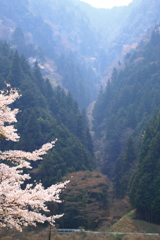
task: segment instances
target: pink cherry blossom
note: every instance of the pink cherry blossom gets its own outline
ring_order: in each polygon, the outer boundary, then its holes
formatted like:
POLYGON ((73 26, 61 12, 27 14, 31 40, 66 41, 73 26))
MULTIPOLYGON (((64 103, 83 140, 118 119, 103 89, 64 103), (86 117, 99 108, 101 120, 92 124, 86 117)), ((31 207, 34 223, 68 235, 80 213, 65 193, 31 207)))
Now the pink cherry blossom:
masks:
MULTIPOLYGON (((0 151, 0 160, 4 162, 0 164, 0 227, 15 227, 17 230, 22 231, 22 227, 30 225, 36 226, 37 222, 43 223, 47 220, 50 224, 54 224, 55 220, 64 215, 57 215, 49 217, 42 213, 48 212, 49 211, 46 205, 46 202, 61 202, 59 195, 61 191, 66 185, 69 181, 64 182, 53 185, 46 189, 45 190, 41 183, 27 184, 24 190, 20 187, 26 180, 30 178, 29 174, 24 174, 22 168, 31 168, 30 161, 35 161, 41 159, 43 155, 47 153, 51 148, 53 148, 57 139, 49 143, 44 144, 41 148, 32 152, 26 152, 19 150, 0 151), (11 161, 14 165, 11 167, 5 164, 5 161, 11 161)), ((7 140, 18 141, 19 137, 13 124, 17 122, 16 117, 17 112, 18 114, 18 109, 13 110, 8 106, 21 96, 16 89, 11 89, 4 91, 0 91, 0 139, 4 138, 7 140)), ((11 87, 8 84, 7 87, 11 87)))

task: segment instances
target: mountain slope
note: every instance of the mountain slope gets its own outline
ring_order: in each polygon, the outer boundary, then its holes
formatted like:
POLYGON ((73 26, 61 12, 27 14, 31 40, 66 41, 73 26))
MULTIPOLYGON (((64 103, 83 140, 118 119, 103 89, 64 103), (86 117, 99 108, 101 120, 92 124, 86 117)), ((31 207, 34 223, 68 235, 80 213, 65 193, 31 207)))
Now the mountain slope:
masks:
POLYGON ((37 179, 41 179, 45 186, 52 184, 57 181, 58 170, 63 177, 66 173, 76 171, 89 169, 90 170, 94 168, 94 156, 91 137, 89 133, 89 129, 87 123, 87 119, 85 113, 81 113, 76 102, 70 93, 66 94, 62 88, 58 87, 53 90, 48 80, 44 80, 37 63, 32 70, 24 57, 17 54, 19 53, 12 51, 6 43, 0 43, 0 87, 1 89, 5 88, 5 82, 10 83, 12 87, 16 87, 22 95, 21 98, 14 103, 14 107, 19 109, 20 111, 17 117, 18 121, 16 125, 20 138, 19 142, 15 143, 8 142, 8 143, 1 141, 1 149, 20 149, 26 151, 32 151, 38 148, 45 143, 58 138, 55 148, 49 152, 44 161, 40 164, 33 163, 34 169, 43 165, 45 166, 41 170, 37 169, 35 174, 37 179))
POLYGON ((54 82, 59 82, 60 77, 57 80, 55 72, 59 73, 62 79, 61 84, 66 88, 71 91, 74 97, 78 100, 81 107, 86 107, 90 102, 94 100, 97 90, 96 84, 99 82, 97 76, 100 75, 98 59, 97 58, 100 46, 100 41, 98 44, 96 33, 92 28, 87 17, 83 14, 79 8, 75 7, 71 0, 65 1, 51 1, 47 0, 38 2, 34 0, 30 1, 25 0, 19 4, 16 0, 11 1, 6 1, 1 1, 0 18, 3 22, 0 26, 1 38, 5 39, 11 43, 12 47, 17 48, 21 54, 23 54, 33 62, 37 59, 43 69, 50 77, 54 79, 54 82), (69 76, 70 80, 70 84, 66 83, 66 78, 64 70, 65 69, 71 70, 68 61, 74 63, 75 68, 81 68, 81 75, 77 71, 73 74, 69 76), (79 94, 78 88, 82 89, 79 94), (65 56, 65 62, 62 60, 65 56), (53 68, 53 65, 58 66, 53 68), (82 98, 84 101, 80 102, 82 98), (17 26, 19 29, 17 32, 17 26))
POLYGON ((105 90, 99 96, 93 111, 95 136, 96 142, 99 139, 98 147, 100 152, 100 158, 99 162, 102 163, 102 171, 113 177, 113 170, 117 159, 120 155, 127 139, 130 135, 134 135, 134 141, 137 147, 139 146, 141 137, 146 125, 153 114, 157 112, 160 106, 160 88, 159 81, 160 75, 159 71, 160 55, 159 26, 157 26, 153 32, 149 41, 148 42, 144 41, 132 54, 128 54, 125 61, 127 65, 119 71, 116 69, 113 70, 111 81, 109 81, 105 90))
POLYGON ((159 210, 159 197, 160 199, 159 191, 156 190, 159 189, 160 175, 159 176, 160 163, 160 152, 159 148, 160 136, 160 113, 154 117, 144 133, 143 140, 138 160, 138 166, 132 178, 130 186, 129 191, 130 200, 132 204, 137 210, 138 216, 147 221, 152 222, 158 224, 160 223, 159 210))
POLYGON ((127 6, 119 7, 115 7, 111 9, 99 9, 91 7, 89 4, 84 3, 77 0, 76 3, 86 13, 94 27, 103 41, 107 55, 105 60, 106 64, 106 68, 110 66, 116 60, 118 63, 119 57, 122 61, 122 55, 128 53, 126 52, 132 50, 132 48, 136 48, 137 44, 142 40, 148 30, 152 29, 152 32, 154 26, 160 21, 159 11, 160 5, 159 1, 141 0, 135 0, 127 6))
POLYGON ((75 99, 79 101, 80 107, 86 107, 96 98, 99 85, 103 84, 107 81, 110 74, 110 66, 122 60, 122 56, 136 47, 143 37, 147 30, 153 27, 160 19, 158 10, 160 6, 158 1, 147 1, 135 0, 126 7, 116 7, 112 9, 98 9, 94 8, 89 5, 78 0, 55 1, 45 0, 25 0, 20 3, 16 0, 10 1, 1 0, 0 7, 0 18, 2 21, 0 28, 1 38, 5 39, 10 42, 13 48, 18 48, 19 52, 25 54, 32 64, 37 58, 43 71, 43 74, 50 78, 54 85, 61 83, 63 87, 71 91, 75 99), (17 32, 17 26, 21 31, 17 32))

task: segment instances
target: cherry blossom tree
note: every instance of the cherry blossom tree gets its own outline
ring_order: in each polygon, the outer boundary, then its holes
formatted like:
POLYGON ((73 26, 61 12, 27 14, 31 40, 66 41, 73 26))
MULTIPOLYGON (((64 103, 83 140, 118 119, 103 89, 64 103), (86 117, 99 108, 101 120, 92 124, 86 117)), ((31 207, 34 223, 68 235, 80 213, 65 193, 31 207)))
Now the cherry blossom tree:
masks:
MULTIPOLYGON (((15 227, 17 230, 22 231, 22 227, 30 225, 35 226, 37 222, 42 223, 46 221, 53 225, 56 219, 63 215, 57 215, 49 217, 44 214, 49 211, 46 205, 47 202, 61 202, 59 198, 59 194, 63 188, 64 188, 68 181, 61 183, 53 185, 45 190, 41 183, 27 184, 25 188, 21 187, 24 182, 30 178, 29 174, 23 174, 23 168, 32 168, 29 161, 35 161, 41 159, 44 154, 55 145, 56 140, 49 143, 45 144, 38 150, 33 151, 32 153, 19 150, 0 151, 0 217, 0 227, 15 227), (10 165, 5 163, 10 162, 10 165)), ((17 122, 16 117, 17 112, 18 114, 18 109, 12 109, 8 106, 11 104, 20 96, 17 90, 10 88, 9 84, 6 85, 8 90, 0 91, 0 140, 4 138, 7 140, 15 141, 19 141, 19 136, 16 131, 13 124, 17 122)))

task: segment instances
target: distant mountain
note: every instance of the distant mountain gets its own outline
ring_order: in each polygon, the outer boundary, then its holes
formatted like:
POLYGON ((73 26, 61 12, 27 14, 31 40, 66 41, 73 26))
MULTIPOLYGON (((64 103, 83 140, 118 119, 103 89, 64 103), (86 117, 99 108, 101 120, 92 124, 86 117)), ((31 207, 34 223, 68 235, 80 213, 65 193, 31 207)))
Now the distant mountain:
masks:
POLYGON ((9 41, 13 49, 17 48, 21 55, 23 53, 29 60, 31 64, 37 59, 43 72, 43 75, 49 77, 53 86, 60 84, 65 88, 71 91, 74 97, 79 103, 82 108, 87 106, 96 98, 99 86, 106 82, 111 71, 107 69, 123 58, 121 56, 136 47, 141 40, 148 29, 152 28, 154 24, 160 20, 158 9, 159 9, 159 1, 151 1, 134 0, 129 6, 119 7, 115 7, 112 9, 96 9, 85 3, 78 0, 56 0, 52 1, 48 0, 24 0, 20 2, 16 0, 11 1, 7 0, 1 0, 0 5, 0 17, 1 21, 0 28, 0 33, 1 39, 9 41), (105 76, 107 77, 102 81, 105 76))
POLYGON ((119 7, 115 7, 111 9, 100 9, 94 8, 88 4, 77 0, 76 3, 86 13, 90 20, 92 25, 95 28, 103 42, 103 47, 105 48, 107 56, 105 60, 106 68, 110 66, 113 61, 115 65, 115 60, 117 60, 116 65, 120 57, 122 59, 123 55, 130 51, 134 48, 135 49, 137 45, 143 38, 147 31, 154 28, 155 24, 159 23, 160 19, 159 11, 160 7, 160 1, 140 0, 134 0, 127 6, 119 7))
POLYGON ((44 73, 44 74, 51 78, 51 82, 55 85, 61 83, 66 88, 71 91, 73 95, 78 101, 81 107, 86 107, 89 103, 95 99, 97 89, 97 85, 99 81, 100 75, 98 58, 99 50, 101 46, 96 33, 92 28, 88 19, 79 8, 74 5, 71 0, 61 1, 51 1, 47 0, 39 1, 34 0, 30 1, 26 0, 19 2, 15 0, 11 2, 9 0, 0 2, 0 17, 1 21, 0 30, 1 38, 6 40, 11 43, 12 48, 18 48, 19 52, 27 57, 32 64, 37 58, 44 73), (74 70, 69 76, 63 69, 74 70))
MULTIPOLYGON (((21 137, 17 145, 9 143, 7 145, 1 142, 1 149, 18 148, 27 151, 31 151, 38 148, 44 143, 58 138, 55 148, 48 153, 43 162, 34 163, 32 174, 37 180, 41 179, 45 186, 61 180, 66 174, 79 171, 92 170, 96 168, 95 159, 96 154, 97 166, 100 171, 109 177, 116 197, 122 198, 127 195, 129 181, 133 173, 137 174, 133 180, 133 185, 131 189, 131 199, 135 207, 140 208, 133 193, 136 187, 137 177, 143 173, 146 165, 136 170, 139 151, 147 151, 147 145, 151 138, 149 133, 143 148, 140 150, 141 143, 145 136, 146 127, 153 115, 158 113, 160 105, 160 16, 159 12, 160 2, 156 0, 135 0, 127 6, 108 9, 96 9, 85 3, 78 0, 0 0, 0 90, 5 87, 4 82, 8 82, 22 93, 22 97, 13 105, 20 109, 16 126, 21 137), (95 150, 94 150, 87 117, 85 109, 91 104, 90 113, 94 104, 92 115, 93 121, 92 132, 95 150)), ((150 154, 145 156, 150 165, 152 161, 152 153, 154 145, 150 154)), ((157 128, 151 132, 155 134, 159 126, 159 118, 156 119, 157 128)), ((159 153, 157 135, 156 140, 156 154, 159 153)), ((141 195, 143 201, 143 190, 145 185, 142 184, 141 195)), ((144 214, 152 213, 151 209, 147 209, 144 214)), ((96 197, 101 197, 98 189, 96 197)), ((160 197, 157 194, 156 205, 160 197)), ((72 216, 72 210, 67 217, 72 216)), ((77 195, 75 200, 79 202, 77 195)))

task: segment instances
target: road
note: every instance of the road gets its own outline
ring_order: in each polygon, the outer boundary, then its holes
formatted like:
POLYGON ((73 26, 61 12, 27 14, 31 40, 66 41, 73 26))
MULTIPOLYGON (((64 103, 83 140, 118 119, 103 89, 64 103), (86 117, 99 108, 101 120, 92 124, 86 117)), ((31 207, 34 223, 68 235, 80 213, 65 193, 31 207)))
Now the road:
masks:
MULTIPOLYGON (((129 232, 131 233, 127 232, 105 232, 91 231, 87 231, 83 229, 56 229, 57 232, 61 234, 69 234, 73 232, 79 233, 80 232, 90 233, 99 234, 109 234, 118 235, 122 234, 127 235, 140 235, 155 236, 160 236, 160 234, 158 233, 141 233, 129 232)), ((56 230, 52 229, 52 233, 53 232, 56 230)), ((49 231, 49 229, 46 229, 46 231, 49 231)))

